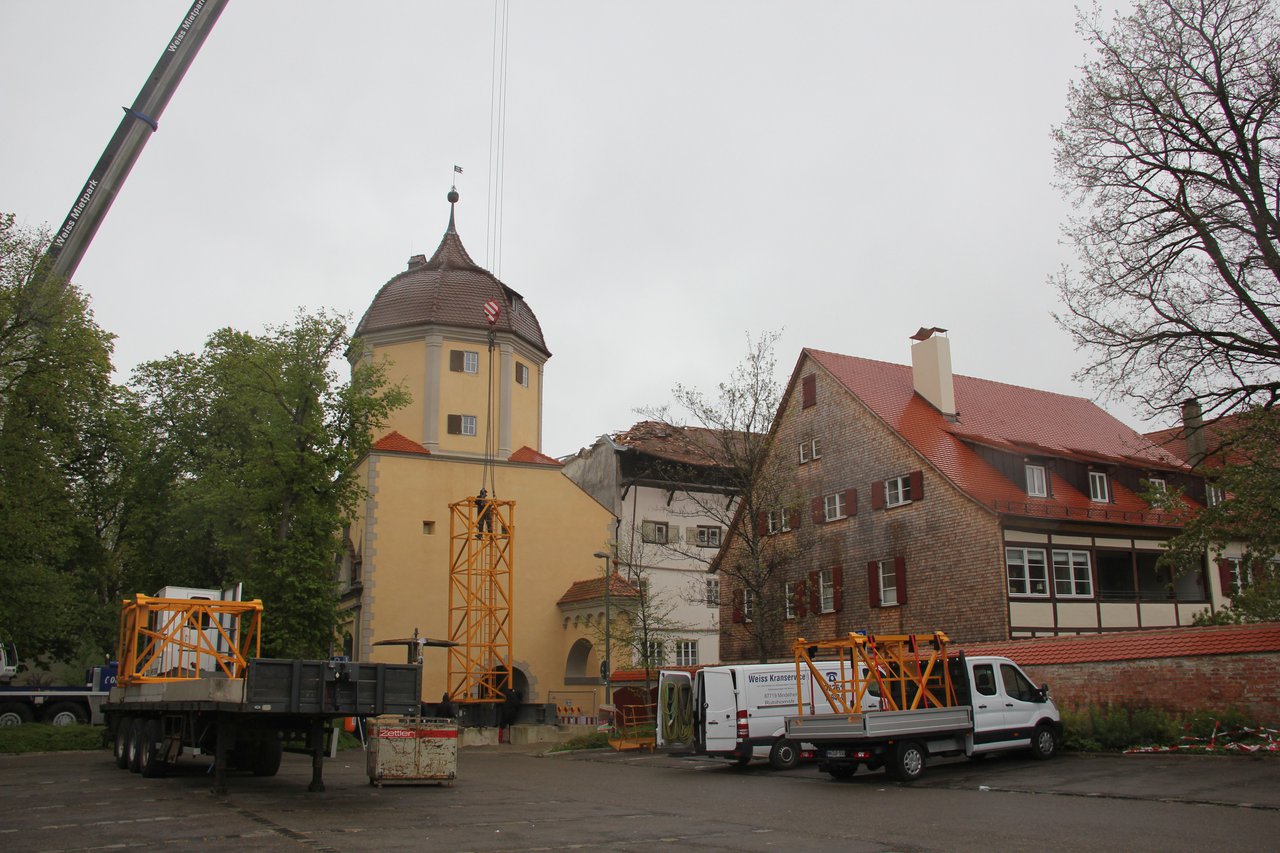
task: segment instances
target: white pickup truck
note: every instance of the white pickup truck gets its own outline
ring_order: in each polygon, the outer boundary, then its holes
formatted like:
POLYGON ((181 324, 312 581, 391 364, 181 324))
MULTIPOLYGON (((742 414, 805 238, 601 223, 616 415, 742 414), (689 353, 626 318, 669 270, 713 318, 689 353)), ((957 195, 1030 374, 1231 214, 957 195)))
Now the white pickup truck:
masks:
POLYGON ((819 768, 837 779, 851 777, 861 765, 871 770, 883 767, 894 779, 911 782, 921 776, 929 757, 944 755, 978 756, 999 751, 1028 750, 1035 758, 1048 759, 1056 753, 1062 734, 1061 718, 1045 687, 1035 687, 1015 662, 1003 657, 968 657, 956 655, 947 661, 956 695, 956 704, 945 707, 866 711, 860 714, 804 713, 788 715, 786 722, 787 739, 815 744, 819 768))

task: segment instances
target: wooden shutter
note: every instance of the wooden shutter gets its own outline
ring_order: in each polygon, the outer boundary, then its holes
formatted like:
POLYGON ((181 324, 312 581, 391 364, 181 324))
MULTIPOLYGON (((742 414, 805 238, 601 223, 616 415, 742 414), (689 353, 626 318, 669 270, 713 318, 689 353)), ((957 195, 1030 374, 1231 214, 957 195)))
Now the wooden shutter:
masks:
POLYGON ((844 511, 847 516, 855 516, 857 513, 857 489, 849 489, 844 492, 844 511))
POLYGON ((873 560, 868 563, 867 570, 868 583, 869 603, 871 607, 875 608, 880 606, 879 576, 879 567, 878 562, 873 560))
POLYGON ((871 508, 874 510, 883 509, 885 505, 885 492, 884 481, 874 481, 871 485, 871 508))
POLYGON ((833 591, 833 609, 838 612, 843 609, 843 591, 842 566, 835 566, 830 570, 832 571, 833 591))
POLYGON ((815 525, 819 525, 825 522, 824 497, 814 497, 811 502, 811 514, 812 520, 815 525))
POLYGON ((912 502, 923 500, 924 496, 923 489, 923 478, 922 471, 913 471, 909 476, 910 499, 912 502))
POLYGON ((802 408, 808 408, 816 405, 816 374, 810 374, 802 378, 802 408))
POLYGON ((755 527, 755 532, 758 537, 762 537, 768 534, 768 529, 767 512, 756 512, 755 527))
POLYGON ((905 605, 907 602, 905 557, 899 556, 894 558, 894 564, 895 580, 897 589, 898 605, 905 605))
POLYGON ((464 369, 464 355, 463 351, 457 350, 450 350, 449 370, 453 372, 462 372, 464 369))
POLYGON ((793 605, 797 618, 803 618, 807 615, 806 604, 806 582, 803 580, 796 582, 793 593, 793 605))
POLYGON ((462 431, 462 416, 457 414, 447 415, 447 434, 460 435, 462 431))
POLYGON ((1219 575, 1221 594, 1225 597, 1231 597, 1232 593, 1232 575, 1230 561, 1224 557, 1216 559, 1219 575))
POLYGON ((744 616, 744 591, 740 589, 733 592, 733 610, 732 621, 735 623, 742 623, 745 621, 744 616))
POLYGON ((812 613, 817 614, 822 613, 821 604, 821 587, 819 573, 815 571, 808 573, 809 599, 809 608, 812 613))
POLYGON ((802 525, 803 516, 800 506, 788 508, 788 526, 790 530, 798 530, 802 525))

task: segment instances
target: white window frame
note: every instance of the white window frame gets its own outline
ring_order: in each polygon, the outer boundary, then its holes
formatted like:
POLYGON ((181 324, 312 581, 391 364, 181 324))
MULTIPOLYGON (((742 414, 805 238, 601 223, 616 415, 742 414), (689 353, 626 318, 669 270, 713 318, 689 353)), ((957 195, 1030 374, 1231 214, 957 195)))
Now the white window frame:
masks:
MULTIPOLYGON (((835 612, 834 585, 833 571, 829 569, 822 569, 818 574, 820 612, 824 614, 835 612)), ((896 591, 895 593, 895 604, 896 602, 896 591)))
POLYGON ((478 374, 479 364, 479 353, 476 351, 467 351, 463 350, 463 373, 478 374))
POLYGON ((464 415, 460 415, 460 434, 466 436, 470 436, 474 437, 477 433, 477 417, 474 415, 464 415))
POLYGON ((880 560, 878 564, 878 573, 879 601, 881 607, 898 606, 898 596, 896 582, 896 572, 893 560, 880 560))
POLYGON ((720 547, 722 530, 718 525, 699 525, 697 528, 697 545, 700 547, 720 547))
POLYGON ((815 460, 820 458, 819 440, 815 437, 801 442, 799 446, 799 460, 800 464, 804 464, 810 461, 815 460))
POLYGON ((652 668, 656 666, 661 666, 665 661, 666 652, 665 643, 659 639, 651 639, 644 642, 644 663, 647 668, 652 668))
POLYGON ((785 619, 793 621, 797 616, 794 598, 796 590, 796 582, 792 581, 786 581, 784 585, 784 593, 785 619))
POLYGON ((824 496, 824 519, 828 522, 842 519, 846 517, 844 502, 844 492, 838 492, 824 496))
POLYGON ((717 578, 707 578, 705 584, 704 602, 707 607, 718 607, 720 603, 720 580, 717 578))
POLYGON ((675 666, 696 666, 698 663, 698 642, 695 640, 675 640, 675 666))
POLYGON ((1048 598, 1050 593, 1047 555, 1043 548, 1005 547, 1007 587, 1009 596, 1043 598, 1048 598), (1015 589, 1015 582, 1021 583, 1021 590, 1015 589), (1015 573, 1016 566, 1019 570, 1015 573))
POLYGON ((1090 500, 1099 503, 1110 503, 1110 492, 1108 478, 1106 472, 1094 471, 1089 471, 1089 482, 1090 500))
POLYGON ((884 484, 885 494, 885 507, 892 507, 904 505, 911 503, 910 488, 910 475, 887 479, 884 484))
POLYGON ((516 362, 516 383, 528 389, 529 385, 529 367, 520 362, 516 362))
POLYGON ((769 510, 766 517, 767 523, 767 534, 772 535, 790 531, 789 512, 787 509, 769 510))
POLYGON ((1206 483, 1206 506, 1212 507, 1222 503, 1225 497, 1222 487, 1212 483, 1206 483))
POLYGON ((745 622, 749 622, 753 621, 756 602, 756 597, 754 591, 749 588, 744 588, 743 591, 742 615, 745 622))
POLYGON ((1062 549, 1055 549, 1052 553, 1054 592, 1056 598, 1093 598, 1093 589, 1091 567, 1091 557, 1089 551, 1062 549))
POLYGON ((669 522, 663 521, 646 521, 642 522, 641 531, 641 540, 648 543, 665 545, 671 543, 669 522), (646 536, 646 527, 650 531, 646 536))
POLYGON ((1167 482, 1164 478, 1154 477, 1150 477, 1147 482, 1150 489, 1152 489, 1161 494, 1167 494, 1167 482))
POLYGON ((1048 497, 1047 482, 1047 475, 1045 466, 1036 464, 1027 464, 1025 468, 1026 474, 1026 492, 1029 497, 1048 497))

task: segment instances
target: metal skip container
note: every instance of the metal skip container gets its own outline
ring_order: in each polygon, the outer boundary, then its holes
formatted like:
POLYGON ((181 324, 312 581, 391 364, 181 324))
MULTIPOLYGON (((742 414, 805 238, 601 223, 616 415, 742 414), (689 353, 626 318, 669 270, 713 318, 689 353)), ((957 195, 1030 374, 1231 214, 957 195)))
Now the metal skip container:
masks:
POLYGON ((396 720, 381 720, 371 723, 368 734, 367 768, 370 784, 380 786, 386 783, 432 782, 451 785, 456 777, 458 749, 458 727, 455 720, 411 717, 403 717, 396 720))

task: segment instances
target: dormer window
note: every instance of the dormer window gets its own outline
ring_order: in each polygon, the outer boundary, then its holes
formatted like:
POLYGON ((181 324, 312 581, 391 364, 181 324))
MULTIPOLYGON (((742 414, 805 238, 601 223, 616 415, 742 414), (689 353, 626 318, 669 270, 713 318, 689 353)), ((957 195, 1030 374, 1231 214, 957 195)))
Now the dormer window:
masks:
POLYGON ((1043 465, 1027 464, 1025 468, 1026 478, 1026 494, 1031 497, 1048 497, 1045 467, 1043 465))
POLYGON ((1164 478, 1150 477, 1147 482, 1150 489, 1155 492, 1162 494, 1167 494, 1167 482, 1164 478))
POLYGON ((1097 471, 1089 471, 1090 501, 1104 503, 1109 502, 1110 498, 1108 480, 1106 473, 1097 471))

